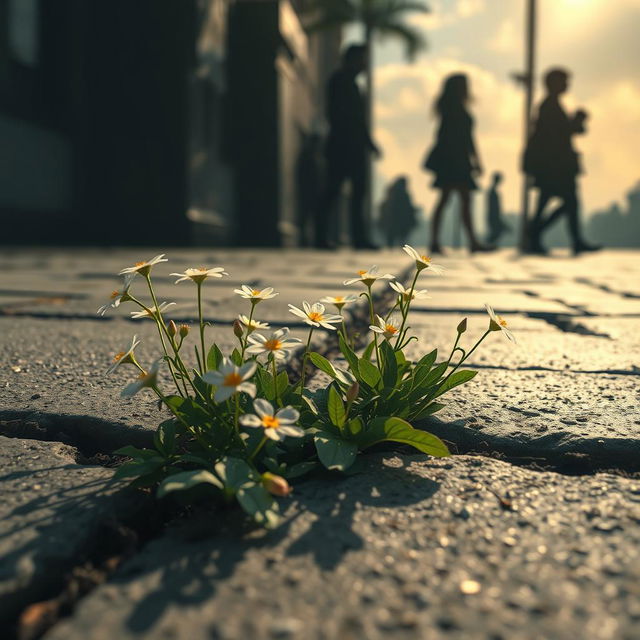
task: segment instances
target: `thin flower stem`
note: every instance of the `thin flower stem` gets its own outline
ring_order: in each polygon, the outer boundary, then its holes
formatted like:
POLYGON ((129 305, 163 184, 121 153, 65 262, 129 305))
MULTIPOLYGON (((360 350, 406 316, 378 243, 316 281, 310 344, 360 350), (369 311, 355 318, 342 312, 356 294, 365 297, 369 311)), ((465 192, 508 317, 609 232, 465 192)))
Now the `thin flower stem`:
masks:
POLYGON ((205 348, 204 331, 205 328, 204 325, 202 309, 202 282, 197 282, 197 298, 198 306, 199 326, 201 349, 201 353, 202 361, 200 371, 202 376, 205 372, 206 356, 205 348))
POLYGON ((300 395, 302 396, 304 390, 305 372, 306 362, 309 350, 311 339, 314 329, 313 325, 310 329, 302 361, 302 366, 300 384, 300 395))
POLYGON ((453 356, 454 352, 455 352, 461 336, 461 334, 457 332, 457 336, 453 347, 449 357, 447 361, 448 366, 449 365, 453 356))
POLYGON ((239 428, 238 424, 239 418, 239 412, 240 408, 239 399, 239 395, 237 392, 235 395, 235 401, 234 422, 234 426, 236 433, 239 433, 239 428))
POLYGON ((241 356, 244 362, 244 356, 246 348, 248 344, 248 338, 251 332, 251 324, 253 317, 255 306, 252 302, 247 329, 247 336, 243 339, 242 343, 241 356))
POLYGON ((267 441, 268 440, 267 436, 263 435, 263 437, 260 442, 252 453, 249 457, 249 460, 253 460, 260 451, 267 441))
MULTIPOLYGON (((373 302, 371 290, 371 285, 367 285, 368 290, 367 297, 369 303, 370 317, 371 325, 375 326, 375 322, 373 302)), ((377 335, 374 331, 374 340, 376 355, 376 360, 378 368, 382 374, 381 367, 381 361, 378 342, 377 335)))
POLYGON ((275 355, 271 354, 271 361, 273 374, 274 386, 274 393, 276 407, 279 403, 278 393, 277 374, 277 370, 275 358, 275 355))
POLYGON ((340 315, 342 319, 341 327, 341 331, 346 345, 349 345, 349 341, 348 334, 346 328, 346 322, 344 317, 342 313, 342 311, 340 311, 340 315))
POLYGON ((439 390, 446 382, 456 371, 470 356, 475 350, 489 334, 491 331, 489 328, 483 335, 476 343, 469 352, 466 352, 464 356, 460 360, 453 368, 438 387, 439 390))
POLYGON ((403 308, 402 317, 402 323, 399 331, 399 335, 395 345, 394 349, 397 350, 399 345, 403 330, 405 326, 412 299, 413 299, 413 294, 418 277, 420 272, 417 270, 412 282, 412 284, 409 292, 406 306, 403 308))

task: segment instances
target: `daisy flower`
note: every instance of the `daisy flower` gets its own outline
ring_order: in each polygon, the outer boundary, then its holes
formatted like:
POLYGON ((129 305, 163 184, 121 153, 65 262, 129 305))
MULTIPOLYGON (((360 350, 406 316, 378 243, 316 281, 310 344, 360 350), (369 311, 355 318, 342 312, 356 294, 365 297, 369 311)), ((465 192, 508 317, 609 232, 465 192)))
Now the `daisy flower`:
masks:
POLYGON ((136 380, 125 387, 121 393, 121 397, 131 397, 144 388, 154 388, 157 384, 157 377, 159 368, 162 361, 161 359, 154 362, 149 372, 142 372, 136 380))
POLYGON ((400 330, 400 325, 396 317, 394 316, 387 320, 377 315, 377 325, 370 325, 369 327, 374 333, 381 334, 385 339, 389 340, 394 337, 397 337, 400 330))
POLYGON ((170 276, 177 276, 179 280, 176 280, 175 284, 189 279, 198 284, 202 283, 205 280, 210 277, 223 278, 221 277, 230 275, 225 271, 223 267, 216 267, 207 269, 206 267, 201 267, 199 268, 189 268, 181 273, 171 273, 170 276))
POLYGON ((265 436, 273 440, 282 440, 285 436, 300 437, 304 435, 304 430, 297 426, 294 426, 299 418, 299 412, 290 406, 284 407, 276 412, 271 404, 265 400, 260 398, 253 401, 253 407, 256 414, 246 414, 240 417, 239 421, 244 427, 257 428, 263 428, 265 436))
POLYGON ((246 315, 241 314, 237 317, 239 321, 247 331, 247 334, 249 334, 256 330, 263 330, 271 328, 268 322, 261 322, 257 320, 253 319, 250 320, 246 315))
POLYGON ((277 359, 283 359, 287 357, 289 351, 296 348, 301 342, 298 338, 288 338, 289 328, 285 327, 274 331, 269 338, 259 333, 257 333, 248 337, 248 347, 245 351, 250 354, 272 354, 277 359))
POLYGON ((114 356, 113 361, 109 368, 107 369, 106 374, 110 374, 114 371, 121 365, 127 363, 136 364, 134 353, 134 350, 139 343, 140 345, 140 340, 137 339, 137 335, 134 335, 130 345, 127 350, 119 352, 114 356))
POLYGON ((147 276, 150 272, 153 266, 159 263, 169 261, 163 256, 166 254, 160 254, 150 259, 152 260, 137 262, 133 267, 128 267, 120 271, 118 275, 122 275, 132 273, 139 273, 144 276, 147 276))
POLYGON ((244 392, 254 398, 256 391, 256 385, 247 381, 255 373, 257 366, 256 362, 251 361, 246 363, 239 367, 225 357, 217 371, 210 371, 204 374, 201 378, 207 383, 217 387, 213 398, 218 402, 222 402, 238 392, 244 392))
POLYGON ((330 296, 327 296, 319 300, 321 303, 330 304, 334 305, 338 311, 341 311, 343 307, 347 305, 352 303, 357 300, 357 296, 352 294, 347 296, 338 296, 334 297, 330 296))
POLYGON ((134 279, 137 274, 135 272, 126 274, 124 278, 124 282, 122 290, 115 290, 111 293, 109 302, 99 308, 96 312, 100 315, 103 316, 109 308, 116 308, 123 302, 125 302, 131 299, 128 292, 134 279))
POLYGON ((273 298, 278 295, 271 286, 261 290, 252 288, 246 285, 242 285, 241 289, 235 289, 234 292, 244 298, 251 300, 252 304, 256 304, 263 300, 273 298))
POLYGON ((289 312, 301 318, 309 325, 315 327, 321 327, 330 330, 336 330, 335 324, 340 324, 343 318, 339 315, 326 315, 324 305, 318 302, 311 305, 307 302, 303 300, 303 311, 293 305, 289 304, 289 312))
POLYGON ((404 244, 403 249, 415 262, 418 272, 427 269, 436 276, 444 272, 445 268, 440 265, 432 263, 431 258, 425 255, 418 253, 414 248, 407 244, 404 244))
POLYGON ((499 331, 503 332, 506 338, 512 342, 516 343, 515 337, 507 327, 507 321, 502 318, 501 316, 497 315, 493 309, 489 304, 485 303, 485 307, 488 314, 490 318, 489 329, 491 331, 499 331))
POLYGON ((415 299, 429 299, 432 297, 427 295, 428 291, 426 289, 418 290, 414 290, 412 294, 410 289, 406 289, 400 282, 390 282, 390 287, 398 293, 402 297, 404 302, 415 299))
POLYGON ((158 313, 162 313, 169 307, 177 303, 171 302, 161 302, 157 308, 155 305, 148 309, 144 309, 140 311, 135 312, 131 312, 132 319, 146 318, 147 317, 151 318, 155 317, 158 313))
POLYGON ((358 271, 358 277, 344 281, 344 285, 350 285, 359 282, 361 282, 368 287, 372 286, 378 279, 388 279, 390 280, 396 277, 390 274, 378 275, 378 267, 374 264, 370 269, 358 271))

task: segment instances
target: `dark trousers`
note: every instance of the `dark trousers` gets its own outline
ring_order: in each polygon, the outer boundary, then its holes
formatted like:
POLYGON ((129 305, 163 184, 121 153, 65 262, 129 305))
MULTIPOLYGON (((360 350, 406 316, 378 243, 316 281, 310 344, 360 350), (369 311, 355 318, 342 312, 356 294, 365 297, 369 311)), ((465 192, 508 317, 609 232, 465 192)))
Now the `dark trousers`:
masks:
POLYGON ((315 222, 315 240, 317 246, 324 246, 336 243, 335 231, 338 227, 336 205, 339 196, 344 182, 349 180, 351 189, 349 208, 350 235, 352 244, 356 247, 364 247, 369 243, 368 231, 365 227, 364 206, 366 191, 366 160, 363 152, 362 157, 352 158, 332 154, 327 156, 327 177, 324 191, 320 200, 315 222))
POLYGON ((578 213, 579 207, 578 199, 575 186, 560 194, 556 194, 549 192, 544 189, 540 189, 538 203, 535 215, 531 223, 531 227, 534 243, 539 241, 540 234, 547 228, 553 224, 562 216, 566 216, 569 235, 573 244, 577 245, 582 242, 581 238, 578 213), (561 201, 560 205, 544 219, 543 216, 544 211, 550 199, 555 196, 559 197, 561 201))

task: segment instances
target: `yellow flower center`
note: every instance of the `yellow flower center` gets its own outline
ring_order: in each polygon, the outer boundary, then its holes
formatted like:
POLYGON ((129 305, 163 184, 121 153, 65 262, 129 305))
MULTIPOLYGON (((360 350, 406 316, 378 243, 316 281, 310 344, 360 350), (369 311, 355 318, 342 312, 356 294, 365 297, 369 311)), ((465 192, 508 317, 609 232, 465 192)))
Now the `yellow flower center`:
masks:
POLYGON ((311 312, 309 313, 308 314, 308 318, 313 321, 319 322, 323 320, 324 317, 322 313, 318 312, 311 312))
POLYGON ((203 267, 205 266, 198 268, 198 271, 202 272, 206 272, 208 270, 207 267, 203 267))
POLYGON ((144 261, 139 261, 141 262, 137 262, 133 265, 136 267, 140 267, 145 265, 147 263, 144 261))
POLYGON ((427 256, 423 255, 420 255, 421 259, 424 263, 428 264, 431 262, 431 258, 427 256))
POLYGON ((359 270, 358 273, 358 275, 363 276, 368 272, 365 270, 359 270))
POLYGON ((268 428, 277 429, 280 425, 279 420, 274 416, 262 416, 262 423, 264 428, 268 428))
POLYGON ((120 361, 125 355, 125 352, 121 351, 123 352, 120 352, 114 356, 113 361, 116 362, 120 361))
POLYGON ((255 289, 250 293, 254 296, 259 296, 261 293, 261 291, 256 289, 255 289))
POLYGON ((344 302, 344 298, 343 296, 339 296, 334 298, 334 303, 339 303, 344 302))
POLYGON ((264 344, 265 349, 273 351, 277 351, 278 350, 282 347, 282 343, 278 339, 274 338, 267 340, 264 344))
POLYGON ((113 299, 117 298, 120 294, 121 293, 117 290, 111 291, 110 298, 113 299))
POLYGON ((508 327, 507 326, 507 321, 502 318, 501 316, 497 316, 499 325, 504 328, 508 327))
POLYGON ((238 372, 233 372, 226 375, 223 382, 224 387, 225 386, 237 387, 242 381, 242 377, 238 372))
POLYGON ((390 334, 392 335, 396 334, 398 330, 395 326, 387 324, 385 327, 385 332, 390 334))

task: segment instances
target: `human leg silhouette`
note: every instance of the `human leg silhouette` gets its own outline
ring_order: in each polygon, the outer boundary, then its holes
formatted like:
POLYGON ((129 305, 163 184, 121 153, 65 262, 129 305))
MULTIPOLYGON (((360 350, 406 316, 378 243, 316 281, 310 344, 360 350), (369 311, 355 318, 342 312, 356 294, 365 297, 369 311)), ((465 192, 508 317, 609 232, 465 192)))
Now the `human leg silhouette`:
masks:
POLYGON ((533 218, 528 222, 527 229, 527 252, 532 253, 546 255, 547 251, 541 243, 541 233, 547 222, 544 221, 543 214, 549 202, 553 196, 550 192, 541 188, 538 192, 538 197, 536 209, 533 218))
POLYGON ((451 188, 447 187, 443 187, 440 192, 440 196, 432 215, 431 224, 431 236, 430 253, 442 253, 442 249, 439 240, 439 236, 443 212, 448 202, 451 192, 451 188))
POLYGON ((494 248, 483 244, 477 239, 473 226, 473 222, 471 212, 471 203, 470 188, 463 186, 457 189, 460 195, 461 205, 461 214, 462 222, 467 234, 469 241, 469 247, 471 252, 480 251, 489 251, 494 248))
POLYGON ((328 159, 327 166, 327 181, 315 215, 315 246, 319 248, 331 248, 335 243, 335 238, 332 237, 336 222, 336 203, 346 176, 344 171, 340 164, 333 159, 328 159))
POLYGON ((374 248, 369 239, 369 231, 366 227, 364 215, 364 207, 366 191, 366 164, 358 162, 352 166, 349 177, 351 184, 350 206, 349 209, 351 242, 355 248, 366 249, 374 248))

